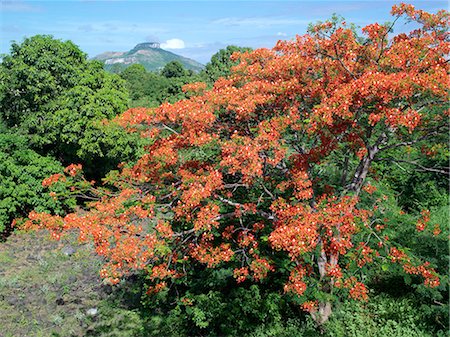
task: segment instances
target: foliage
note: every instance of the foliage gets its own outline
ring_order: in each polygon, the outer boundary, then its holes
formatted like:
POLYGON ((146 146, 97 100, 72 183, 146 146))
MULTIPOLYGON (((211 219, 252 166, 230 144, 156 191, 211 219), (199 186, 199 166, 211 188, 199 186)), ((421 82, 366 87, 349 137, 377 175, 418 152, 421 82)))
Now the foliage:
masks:
POLYGON ((63 42, 48 36, 38 35, 24 40, 22 44, 12 44, 11 54, 4 57, 0 69, 2 87, 0 89, 0 116, 11 130, 18 130, 31 136, 31 146, 41 154, 54 156, 67 165, 72 162, 83 162, 87 170, 87 174, 91 177, 99 178, 121 161, 131 159, 137 148, 136 141, 117 127, 101 124, 102 120, 111 119, 126 109, 128 97, 122 80, 118 76, 105 73, 100 62, 87 60, 86 56, 71 41, 63 42))
MULTIPOLYGON (((68 228, 79 228, 81 240, 93 240, 97 253, 109 260, 100 273, 110 283, 117 284, 122 276, 134 270, 145 270, 148 274, 148 294, 163 294, 170 289, 178 290, 181 299, 189 294, 189 289, 199 270, 227 268, 238 283, 267 283, 284 292, 321 326, 329 319, 333 304, 343 298, 368 300, 371 269, 389 267, 406 277, 417 278, 431 291, 446 286, 435 270, 437 261, 427 262, 392 235, 396 218, 387 207, 388 195, 377 195, 376 186, 368 182, 379 179, 372 169, 376 162, 395 155, 397 150, 408 146, 414 148, 424 141, 438 145, 448 134, 447 77, 449 44, 445 28, 448 15, 445 11, 432 15, 403 4, 392 8, 392 14, 398 17, 405 15, 422 27, 408 34, 401 33, 388 42, 389 27, 373 24, 363 28, 364 38, 358 36, 344 22, 330 21, 314 26, 308 34, 293 41, 280 41, 273 50, 262 49, 232 57, 240 62, 228 77, 217 80, 211 90, 205 90, 205 83, 189 84, 190 98, 154 109, 131 109, 121 116, 120 123, 150 140, 146 152, 135 165, 124 167, 105 181, 115 186, 114 191, 94 190, 90 192, 99 199, 89 203, 89 212, 63 217, 32 213, 26 227, 44 226, 58 232, 68 228)), ((203 304, 225 310, 221 293, 213 290, 194 297, 199 305, 185 312, 199 329, 215 324, 215 311, 203 311, 203 304)), ((419 232, 430 226, 430 210, 421 210, 420 215, 413 212, 400 215, 413 219, 419 232)), ((68 169, 68 179, 82 179, 78 169, 68 169)), ((264 305, 254 309, 261 316, 264 305)))
MULTIPOLYGON (((312 319, 300 311, 298 307, 289 303, 286 297, 270 290, 267 284, 254 285, 246 284, 241 287, 234 287, 223 279, 224 271, 217 270, 207 278, 202 274, 201 279, 208 280, 209 284, 194 283, 182 297, 178 297, 174 290, 163 291, 149 298, 143 294, 143 306, 136 302, 125 311, 119 303, 110 303, 108 307, 102 308, 101 324, 97 324, 93 335, 102 335, 100 331, 114 335, 131 331, 137 336, 251 336, 256 337, 281 336, 315 336, 319 334, 312 319), (126 317, 130 317, 126 324, 120 326, 119 322, 123 322, 126 317)), ((400 295, 373 294, 371 301, 367 303, 345 300, 336 304, 335 313, 323 327, 321 335, 327 336, 445 336, 445 326, 436 329, 433 316, 425 310, 419 300, 410 295, 400 295)), ((126 292, 122 293, 125 288, 134 296, 134 287, 143 286, 139 281, 132 285, 126 282, 120 284, 116 292, 127 298, 131 295, 126 292)))
MULTIPOLYGON (((0 132, 0 232, 7 232, 11 230, 10 224, 16 217, 25 217, 33 209, 39 212, 45 212, 57 214, 64 214, 65 211, 71 210, 75 203, 75 198, 58 199, 53 195, 48 194, 42 184, 43 179, 54 173, 63 173, 63 168, 60 163, 50 157, 42 156, 27 147, 27 140, 25 137, 4 132, 0 132)), ((55 193, 62 195, 67 193, 65 187, 59 186, 55 186, 55 193)))
POLYGON ((171 61, 165 65, 161 72, 161 75, 167 78, 181 77, 185 75, 186 75, 186 71, 181 63, 177 61, 171 61))
MULTIPOLYGON (((266 291, 258 285, 251 285, 250 287, 246 287, 211 290, 198 293, 187 292, 182 298, 178 299, 175 306, 168 305, 173 297, 166 293, 159 293, 157 297, 147 301, 148 304, 144 310, 148 314, 145 332, 151 336, 186 336, 191 335, 220 336, 250 336, 256 329, 271 326, 283 326, 285 320, 295 320, 298 315, 295 307, 290 307, 280 294, 266 291)), ((200 292, 201 287, 195 289, 200 292)))
POLYGON ((136 312, 118 307, 112 307, 108 306, 109 303, 105 303, 100 309, 101 314, 99 319, 94 320, 87 332, 86 336, 117 337, 131 337, 148 336, 144 332, 145 325, 143 324, 142 320, 136 312))
POLYGON ((186 94, 183 92, 182 88, 185 84, 198 81, 199 76, 191 73, 183 68, 176 62, 171 62, 162 70, 161 74, 151 72, 147 72, 143 66, 138 64, 132 65, 119 74, 127 83, 131 98, 130 107, 156 107, 165 102, 173 103, 179 100, 186 98, 186 94))
POLYGON ((61 95, 64 91, 75 86, 78 81, 78 74, 87 67, 86 56, 76 45, 69 41, 63 42, 46 35, 38 35, 25 39, 22 44, 12 43, 11 48, 11 54, 3 56, 1 65, 0 116, 11 126, 19 125, 44 106, 61 95))
MULTIPOLYGON (((169 312, 165 312, 160 300, 154 304, 155 311, 151 311, 147 321, 145 330, 148 336, 188 336, 193 335, 216 336, 252 336, 256 337, 281 336, 318 336, 317 332, 312 321, 288 306, 278 294, 261 294, 260 287, 254 285, 249 288, 238 288, 226 294, 216 291, 210 291, 204 294, 196 295, 189 294, 169 312), (158 313, 157 306, 164 311, 158 313)), ((334 316, 324 325, 322 335, 331 337, 348 336, 418 336, 445 336, 445 326, 439 330, 432 329, 432 319, 423 311, 416 310, 420 305, 416 300, 410 297, 403 297, 397 298, 384 295, 377 295, 368 303, 358 303, 347 301, 337 304, 334 316)))
POLYGON ((231 74, 231 68, 239 63, 230 59, 234 53, 242 53, 249 52, 253 49, 246 47, 241 47, 230 45, 223 49, 219 50, 217 53, 212 56, 210 62, 207 63, 204 70, 202 71, 200 75, 208 84, 212 84, 216 81, 221 77, 225 77, 231 74))
POLYGON ((327 323, 325 336, 333 336, 337 337, 344 336, 364 337, 367 336, 395 336, 399 337, 408 336, 446 336, 445 330, 434 331, 430 329, 429 320, 422 312, 417 310, 418 304, 415 300, 410 297, 404 297, 396 298, 378 295, 374 297, 372 302, 366 304, 345 302, 339 305, 336 311, 336 315, 327 323))

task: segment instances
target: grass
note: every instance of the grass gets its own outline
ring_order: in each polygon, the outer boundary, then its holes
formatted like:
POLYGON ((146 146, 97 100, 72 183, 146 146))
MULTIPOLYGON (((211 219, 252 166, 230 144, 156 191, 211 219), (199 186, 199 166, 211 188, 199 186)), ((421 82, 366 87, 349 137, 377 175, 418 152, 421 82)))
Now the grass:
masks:
POLYGON ((102 261, 93 254, 89 245, 78 245, 75 232, 58 242, 51 240, 46 231, 31 233, 16 233, 9 237, 7 241, 0 244, 0 317, 2 317, 2 336, 84 336, 87 329, 93 320, 85 314, 88 309, 101 306, 107 297, 98 274, 102 261), (71 246, 76 251, 69 255, 64 254, 62 248, 71 246))

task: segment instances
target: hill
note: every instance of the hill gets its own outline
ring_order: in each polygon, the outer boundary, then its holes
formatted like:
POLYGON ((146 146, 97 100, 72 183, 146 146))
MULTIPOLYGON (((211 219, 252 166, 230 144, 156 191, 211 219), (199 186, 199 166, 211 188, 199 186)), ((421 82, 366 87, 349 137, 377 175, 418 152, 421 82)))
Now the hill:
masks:
POLYGON ((160 48, 160 44, 153 42, 148 42, 144 43, 141 43, 137 45, 129 51, 125 52, 113 52, 109 51, 98 55, 92 58, 104 62, 106 71, 115 71, 122 70, 133 64, 142 64, 147 70, 152 71, 160 70, 168 63, 172 61, 178 61, 187 69, 197 72, 203 69, 203 65, 193 60, 176 54, 160 48))

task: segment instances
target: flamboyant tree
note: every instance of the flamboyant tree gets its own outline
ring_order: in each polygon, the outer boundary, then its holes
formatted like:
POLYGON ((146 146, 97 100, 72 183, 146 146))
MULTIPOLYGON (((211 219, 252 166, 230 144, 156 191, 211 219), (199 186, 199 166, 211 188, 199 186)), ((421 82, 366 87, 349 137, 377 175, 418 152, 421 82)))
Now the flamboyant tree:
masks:
MULTIPOLYGON (((186 276, 190 268, 200 265, 213 268, 226 264, 233 265, 236 282, 258 282, 274 274, 286 275, 284 290, 297 296, 303 307, 320 324, 329 318, 333 297, 347 295, 352 298, 365 300, 368 295, 363 276, 368 265, 378 261, 399 263, 406 273, 423 276, 426 286, 436 287, 440 279, 430 264, 419 261, 389 240, 383 231, 386 226, 382 199, 374 197, 371 209, 364 209, 359 201, 362 196, 369 198, 375 188, 368 183, 372 164, 398 148, 443 141, 448 131, 447 80, 449 43, 446 28, 448 13, 430 14, 403 4, 392 8, 394 17, 405 16, 419 24, 416 30, 390 37, 391 26, 375 24, 362 28, 364 34, 361 38, 343 22, 331 21, 313 26, 307 35, 299 36, 293 41, 280 41, 272 50, 261 49, 232 56, 239 62, 229 77, 217 80, 210 91, 203 82, 184 86, 191 97, 173 104, 165 104, 155 109, 132 109, 121 115, 120 122, 130 130, 150 139, 145 155, 133 166, 123 166, 106 180, 112 189, 91 189, 88 196, 98 198, 90 203, 87 211, 62 217, 32 212, 26 224, 29 228, 38 225, 53 230, 55 236, 69 228, 79 228, 81 240, 93 240, 98 254, 106 256, 108 261, 100 274, 112 283, 118 283, 120 277, 133 270, 145 269, 153 283, 148 292, 156 292, 186 276)), ((52 176, 43 183, 51 188, 70 181, 83 190, 89 184, 82 179, 80 166, 72 165, 66 169, 66 176, 52 176)), ((430 219, 425 211, 418 224, 422 229, 430 219)))

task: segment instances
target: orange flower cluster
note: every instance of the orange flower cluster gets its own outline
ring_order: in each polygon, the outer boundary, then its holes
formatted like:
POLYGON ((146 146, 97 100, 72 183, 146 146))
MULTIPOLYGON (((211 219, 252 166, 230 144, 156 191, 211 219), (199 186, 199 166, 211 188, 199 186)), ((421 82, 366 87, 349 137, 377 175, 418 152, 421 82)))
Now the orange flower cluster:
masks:
POLYGON ((65 176, 61 174, 53 174, 53 175, 47 178, 42 181, 42 186, 44 187, 48 187, 59 181, 65 181, 65 176))
POLYGON ((339 201, 334 197, 329 198, 322 198, 317 208, 304 207, 300 205, 294 206, 286 204, 283 200, 279 200, 275 209, 278 220, 277 226, 270 236, 269 239, 274 248, 288 251, 290 256, 294 260, 303 254, 314 250, 319 241, 322 241, 324 249, 331 256, 335 256, 341 254, 345 254, 349 249, 353 247, 352 237, 358 230, 356 223, 358 219, 364 221, 370 213, 355 208, 357 200, 354 198, 345 197, 339 201))
POLYGON ((430 211, 428 210, 424 210, 421 212, 421 216, 422 216, 418 221, 416 225, 417 232, 418 231, 424 231, 426 227, 430 220, 430 211))
POLYGON ((376 187, 370 184, 368 184, 363 187, 363 189, 364 191, 370 194, 373 194, 377 189, 376 187))
POLYGON ((68 174, 72 177, 74 177, 79 173, 82 171, 82 165, 80 164, 71 164, 65 168, 64 172, 68 174))
POLYGON ((365 285, 357 280, 356 277, 352 276, 344 280, 338 280, 335 284, 336 287, 349 289, 349 297, 356 300, 367 301, 368 299, 368 291, 365 285))
POLYGON ((241 283, 245 281, 247 278, 249 274, 249 272, 248 267, 244 267, 240 268, 236 268, 233 273, 233 274, 236 279, 237 283, 241 283))
POLYGON ((327 264, 326 266, 327 276, 328 276, 335 279, 341 279, 343 276, 341 267, 339 265, 335 265, 327 264))
POLYGON ((318 305, 318 301, 305 301, 301 306, 302 310, 307 311, 305 312, 313 313, 317 311, 318 305))
POLYGON ((439 226, 439 224, 435 224, 434 226, 433 233, 434 236, 437 236, 442 232, 439 226))
MULTIPOLYGON (((210 197, 216 189, 221 189, 223 184, 222 173, 213 169, 207 168, 205 169, 201 169, 194 173, 184 169, 180 169, 178 173, 180 176, 182 184, 180 190, 181 191, 179 206, 174 209, 175 213, 179 216, 188 215, 190 210, 192 210, 200 205, 202 201, 210 197)), ((217 210, 217 208, 212 207, 211 210, 217 210)), ((213 216, 209 219, 215 218, 213 216)))
POLYGON ((190 255, 195 259, 202 263, 206 264, 210 268, 215 266, 222 262, 227 262, 233 257, 234 253, 231 249, 229 244, 222 244, 218 247, 214 247, 209 244, 200 245, 192 246, 190 255))
POLYGON ((278 224, 269 236, 269 240, 271 244, 275 249, 287 251, 293 260, 305 253, 310 252, 315 249, 317 244, 319 224, 317 221, 318 215, 310 208, 300 204, 296 205, 290 205, 280 198, 272 207, 277 217, 278 224))
POLYGON ((259 155, 260 148, 256 142, 253 142, 249 137, 242 137, 234 134, 229 142, 224 142, 222 149, 222 160, 220 165, 224 167, 229 167, 228 172, 231 174, 242 173, 244 182, 251 182, 253 178, 257 177, 262 175, 263 164, 259 155))
POLYGON ((252 261, 252 262, 250 266, 250 270, 252 271, 253 275, 252 275, 254 280, 259 281, 267 277, 268 272, 274 270, 273 266, 271 266, 267 260, 262 258, 257 258, 252 261))
POLYGON ((284 286, 284 291, 287 292, 291 292, 299 296, 301 296, 306 290, 307 286, 305 282, 304 283, 304 278, 307 274, 307 270, 305 269, 301 266, 298 266, 292 270, 290 274, 288 283, 284 286))
POLYGON ((430 267, 430 263, 426 262, 418 266, 414 266, 412 262, 410 257, 403 252, 393 247, 390 251, 390 257, 393 262, 397 262, 402 264, 404 271, 409 274, 420 275, 425 279, 424 284, 429 287, 433 288, 439 286, 440 282, 439 277, 434 269, 430 267))
POLYGON ((372 257, 380 255, 375 251, 369 247, 363 242, 360 242, 357 248, 356 249, 359 254, 358 253, 357 259, 356 261, 359 268, 360 268, 367 264, 368 263, 372 263, 374 258, 372 257))
POLYGON ((393 246, 390 250, 390 252, 389 256, 392 262, 396 262, 401 261, 405 259, 407 259, 407 255, 403 252, 394 247, 393 246))
POLYGON ((194 94, 202 94, 205 90, 207 86, 206 83, 200 82, 194 82, 196 83, 191 83, 183 85, 182 87, 182 91, 187 93, 194 94))
POLYGON ((219 222, 217 220, 219 216, 220 207, 215 204, 208 204, 201 208, 198 212, 196 218, 194 222, 194 230, 199 231, 204 230, 209 231, 213 228, 217 228, 219 226, 219 222))
POLYGON ((349 296, 354 299, 359 300, 367 301, 368 299, 368 291, 366 287, 363 283, 357 281, 349 291, 349 296))
POLYGON ((403 266, 404 271, 409 274, 421 275, 425 280, 424 284, 429 287, 432 288, 439 286, 440 284, 439 276, 438 276, 433 268, 429 267, 429 262, 425 262, 424 264, 417 266, 413 266, 408 260, 403 266))

